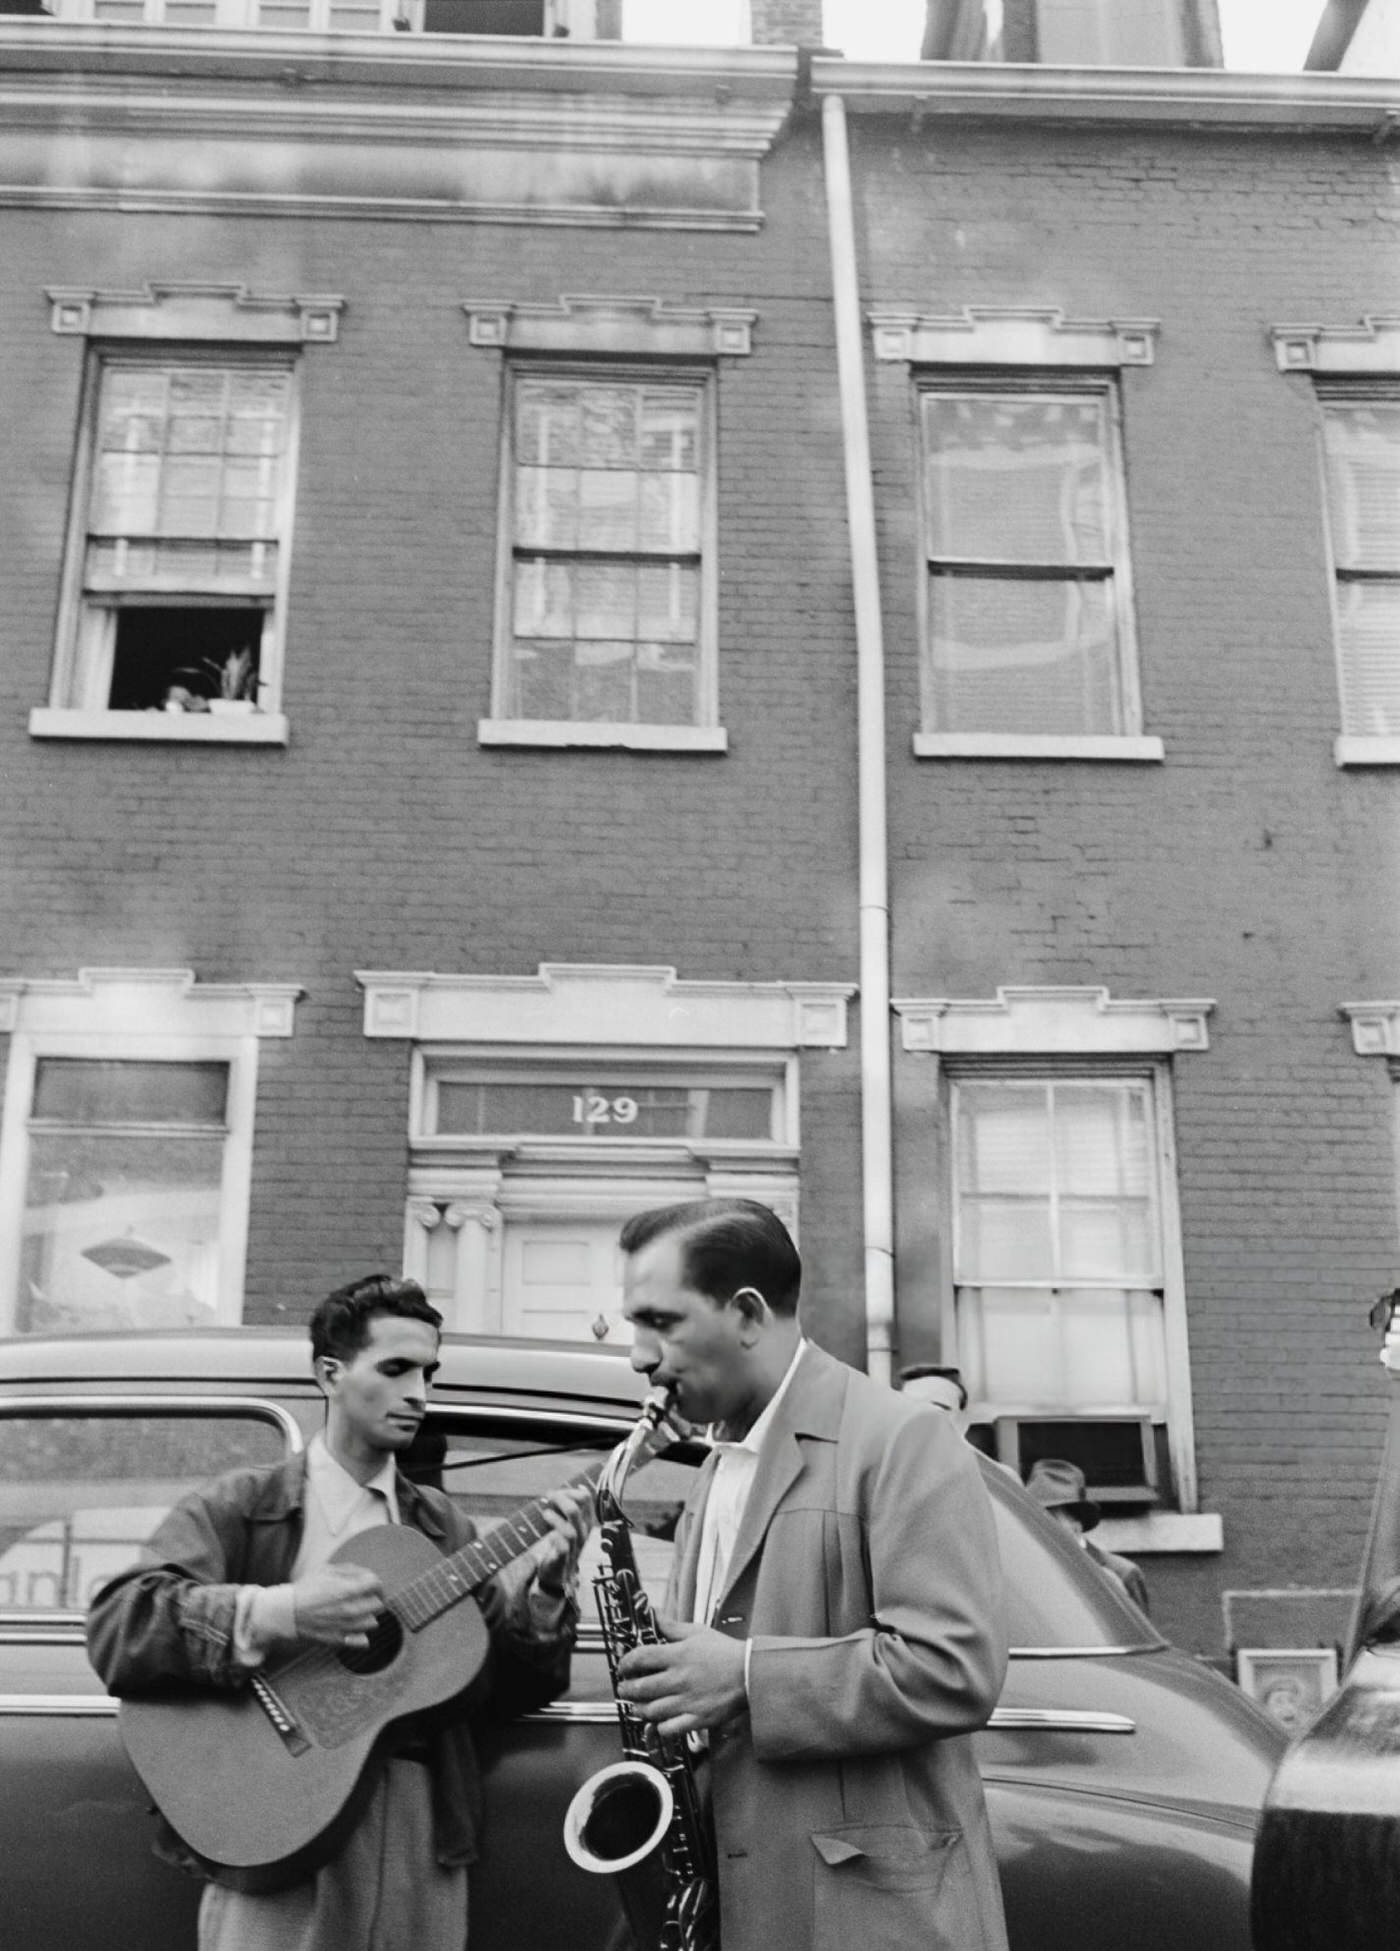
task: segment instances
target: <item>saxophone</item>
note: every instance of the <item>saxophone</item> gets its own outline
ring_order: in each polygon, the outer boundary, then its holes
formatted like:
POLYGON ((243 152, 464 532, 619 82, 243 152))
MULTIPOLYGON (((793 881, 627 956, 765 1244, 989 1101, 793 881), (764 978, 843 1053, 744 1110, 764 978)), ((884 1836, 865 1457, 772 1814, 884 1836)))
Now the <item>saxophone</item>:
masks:
POLYGON ((619 1662, 631 1647, 662 1642, 652 1603, 642 1585, 621 1498, 626 1477, 638 1462, 681 1434, 668 1417, 667 1398, 659 1392, 648 1398, 636 1427, 610 1457, 599 1482, 597 1501, 604 1571, 593 1581, 621 1730, 624 1759, 595 1773, 576 1793, 565 1816, 564 1842, 572 1861, 593 1874, 613 1874, 638 1951, 719 1951, 719 1919, 713 1835, 698 1787, 692 1752, 685 1738, 665 1737, 617 1692, 619 1662))

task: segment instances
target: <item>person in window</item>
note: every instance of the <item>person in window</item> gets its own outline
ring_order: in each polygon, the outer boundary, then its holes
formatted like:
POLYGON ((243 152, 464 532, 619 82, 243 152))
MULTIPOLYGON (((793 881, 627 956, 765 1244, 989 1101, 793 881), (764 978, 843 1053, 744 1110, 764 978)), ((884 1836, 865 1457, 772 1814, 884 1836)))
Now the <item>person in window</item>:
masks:
POLYGON ((998 1874, 970 1734, 988 1721, 1005 1675, 1006 1641, 995 1525, 975 1456, 952 1422, 836 1361, 804 1336, 798 1314, 801 1262, 782 1221, 757 1201, 718 1198, 636 1214, 623 1228, 624 1312, 634 1331, 633 1365, 670 1393, 681 1418, 712 1426, 716 1451, 700 1472, 681 1519, 660 1645, 632 1648, 619 1663, 620 1692, 667 1736, 706 1735, 724 1951, 812 1951, 813 1945, 946 1945, 962 1951, 1006 1951, 998 1874))
MULTIPOLYGON (((377 1274, 335 1290, 311 1319, 312 1368, 326 1399, 326 1424, 304 1452, 272 1467, 234 1471, 180 1501, 159 1526, 137 1565, 109 1582, 95 1597, 88 1619, 89 1657, 111 1693, 125 1698, 175 1683, 237 1689, 269 1658, 300 1645, 364 1649, 385 1595, 375 1574, 332 1556, 361 1530, 386 1522, 413 1526, 445 1554, 471 1543, 475 1528, 442 1492, 413 1484, 397 1466, 424 1421, 429 1383, 437 1364, 441 1319, 416 1282, 377 1274)), ((467 1939, 467 1867, 477 1852, 481 1792, 470 1724, 535 1709, 566 1689, 577 1613, 573 1584, 578 1551, 591 1519, 591 1499, 568 1489, 552 1497, 549 1535, 478 1595, 491 1633, 488 1659, 447 1710, 398 1722, 366 1807, 331 1861, 287 1889, 253 1895, 210 1881, 200 1909, 199 1951, 399 1951, 461 1951, 467 1939)), ((156 1850, 188 1868, 201 1868, 164 1822, 156 1850)))
POLYGON ((1044 1459, 1034 1463, 1026 1480, 1026 1490, 1049 1515, 1076 1538, 1092 1561, 1113 1579, 1145 1613, 1149 1610, 1146 1580, 1140 1568, 1133 1560, 1112 1551, 1087 1535, 1101 1520, 1100 1508, 1087 1496, 1085 1474, 1074 1464, 1064 1459, 1044 1459))

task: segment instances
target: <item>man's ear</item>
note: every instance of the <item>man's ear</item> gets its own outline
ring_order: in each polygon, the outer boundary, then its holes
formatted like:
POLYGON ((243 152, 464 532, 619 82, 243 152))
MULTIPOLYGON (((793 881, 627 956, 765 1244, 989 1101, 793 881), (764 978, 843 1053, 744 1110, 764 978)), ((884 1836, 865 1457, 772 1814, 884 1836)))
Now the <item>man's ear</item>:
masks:
POLYGON ((339 1358, 332 1355, 318 1356, 313 1362, 313 1374, 322 1391, 328 1395, 332 1392, 332 1386, 343 1366, 339 1358))
POLYGON ((742 1330, 747 1330, 750 1335, 763 1328, 771 1317, 771 1310, 765 1298, 758 1289, 750 1286, 738 1289, 731 1298, 730 1304, 738 1313, 742 1330))

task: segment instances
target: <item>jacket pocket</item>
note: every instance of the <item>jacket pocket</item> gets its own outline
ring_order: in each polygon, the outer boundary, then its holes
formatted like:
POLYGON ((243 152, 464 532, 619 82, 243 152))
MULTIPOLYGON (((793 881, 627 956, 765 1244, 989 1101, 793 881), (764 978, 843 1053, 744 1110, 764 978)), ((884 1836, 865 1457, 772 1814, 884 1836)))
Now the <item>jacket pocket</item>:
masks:
POLYGON ((923 1831, 913 1826, 891 1825, 845 1825, 812 1834, 815 1862, 813 1951, 960 1951, 976 1932, 976 1918, 968 1914, 969 1894, 960 1830, 923 1831))

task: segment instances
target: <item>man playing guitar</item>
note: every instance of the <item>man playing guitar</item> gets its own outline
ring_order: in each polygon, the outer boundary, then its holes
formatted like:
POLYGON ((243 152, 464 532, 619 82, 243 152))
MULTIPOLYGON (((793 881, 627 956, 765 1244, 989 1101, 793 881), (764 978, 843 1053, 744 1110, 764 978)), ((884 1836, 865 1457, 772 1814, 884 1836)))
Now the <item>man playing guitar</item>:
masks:
MULTIPOLYGON (((126 1700, 196 1689, 243 1690, 267 1663, 303 1647, 336 1649, 344 1658, 368 1648, 386 1598, 380 1577, 354 1562, 328 1562, 357 1533, 385 1522, 412 1527, 445 1555, 472 1544, 473 1525, 441 1491, 413 1484, 396 1466, 425 1419, 428 1387, 437 1363, 441 1318, 416 1282, 377 1274, 338 1289, 318 1306, 311 1323, 313 1371, 326 1399, 326 1425, 304 1453, 269 1468, 238 1469, 184 1498, 162 1521, 137 1565, 108 1583, 93 1602, 88 1624, 89 1657, 110 1691, 126 1700)), ((499 1719, 534 1709, 565 1690, 577 1613, 573 1590, 576 1557, 593 1515, 587 1492, 567 1487, 544 1500, 549 1525, 511 1579, 490 1582, 475 1593, 491 1636, 488 1660, 446 1705, 393 1724, 384 1754, 377 1749, 364 1805, 329 1859, 285 1887, 253 1891, 216 1878, 206 1888, 200 1911, 198 1951, 463 1951, 467 1937, 467 1867, 477 1853, 481 1789, 469 1721, 486 1714, 499 1719)), ((167 1859, 210 1873, 164 1822, 156 1847, 167 1859)))

